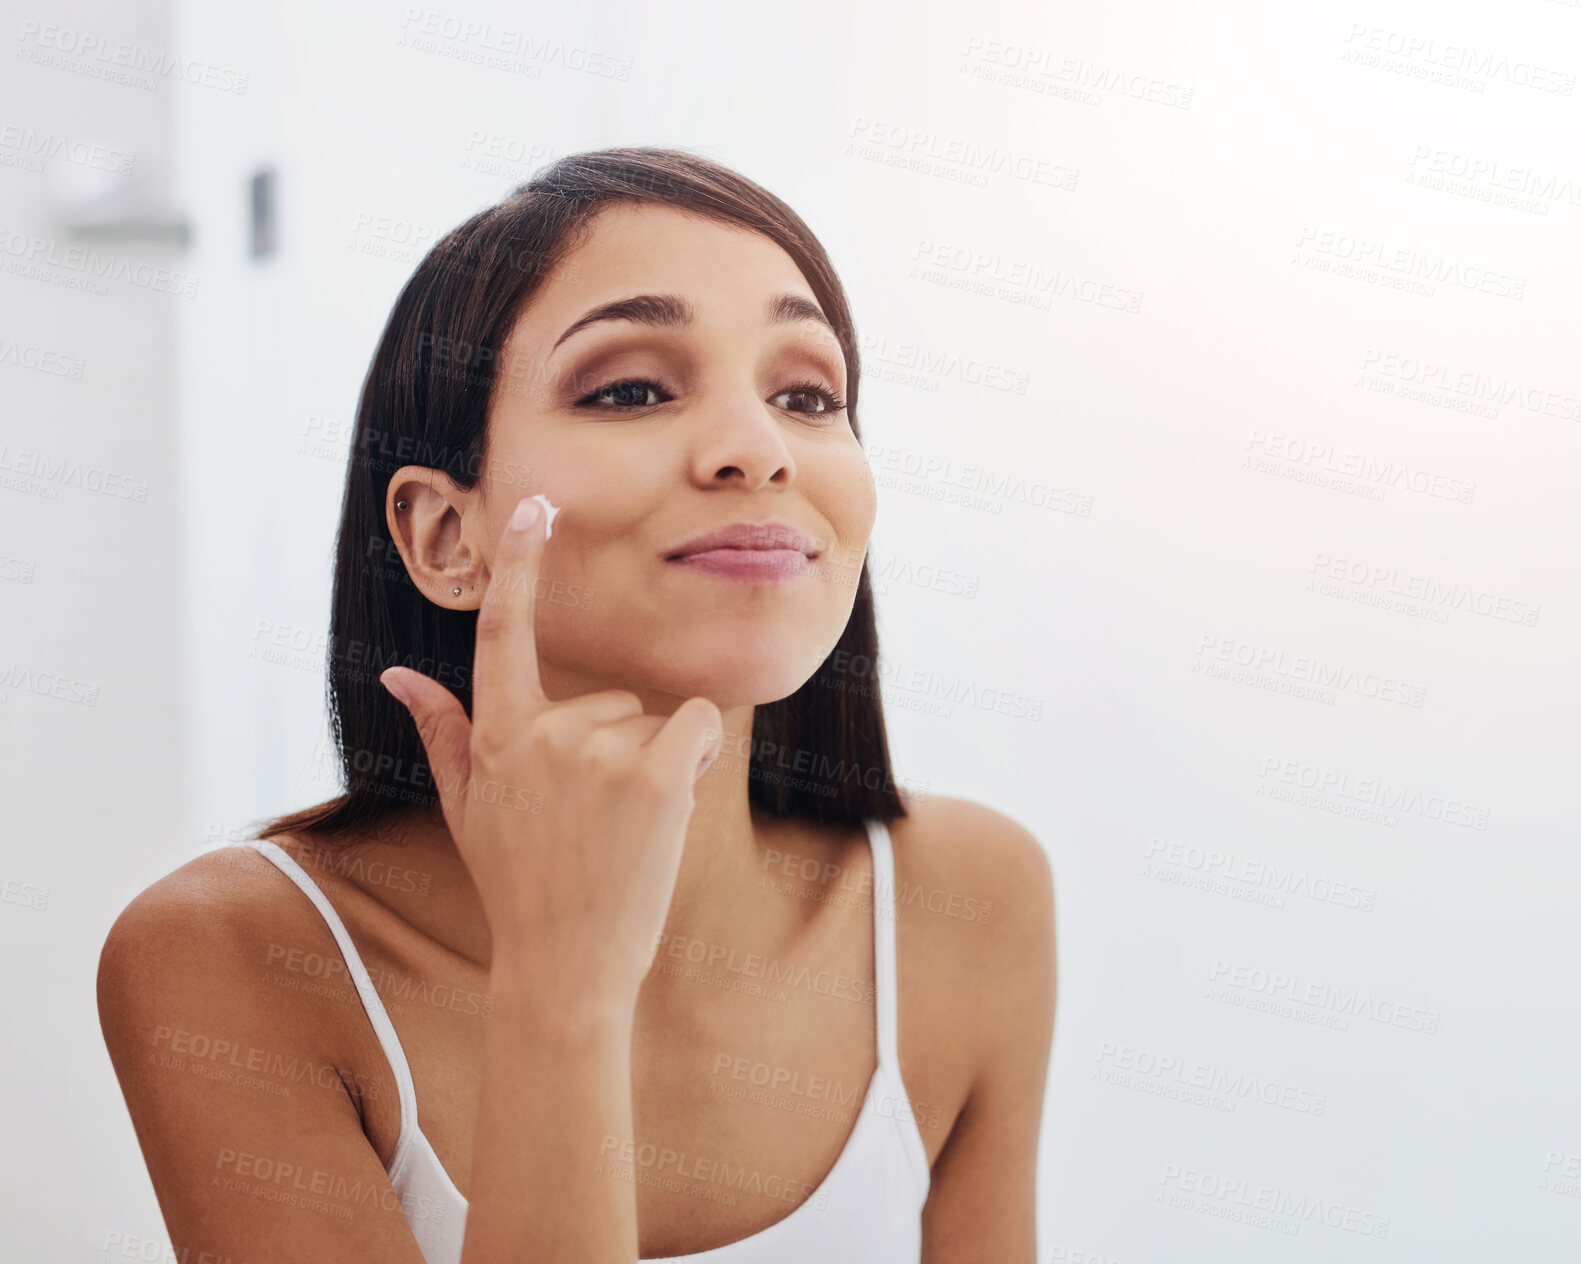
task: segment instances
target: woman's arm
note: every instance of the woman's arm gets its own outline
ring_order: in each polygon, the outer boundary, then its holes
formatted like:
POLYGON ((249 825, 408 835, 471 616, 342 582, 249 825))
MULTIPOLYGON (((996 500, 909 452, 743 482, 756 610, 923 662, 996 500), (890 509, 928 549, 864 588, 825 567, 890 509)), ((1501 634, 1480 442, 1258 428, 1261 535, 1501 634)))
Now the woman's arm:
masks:
MULTIPOLYGON (((422 1255, 342 1076, 350 1078, 339 1036, 358 1002, 348 982, 339 998, 308 995, 271 980, 271 948, 321 950, 328 935, 313 910, 261 855, 203 856, 162 879, 133 900, 114 923, 101 953, 97 980, 100 1023, 174 1250, 182 1261, 232 1260, 258 1264, 365 1264, 423 1264, 422 1255)), ((389 1070, 381 1065, 359 1086, 363 1092, 395 1093, 389 1070)))
MULTIPOLYGON (((490 934, 493 1016, 487 1034, 463 1253, 464 1264, 636 1264, 636 1196, 624 1158, 632 1140, 630 1045, 637 996, 664 924, 693 807, 695 779, 718 752, 723 719, 713 702, 690 698, 668 716, 646 716, 636 695, 615 689, 551 703, 541 688, 533 620, 545 530, 542 509, 527 499, 499 545, 477 622, 472 715, 444 686, 406 667, 387 668, 382 679, 410 709, 429 756, 448 827, 481 897, 490 934), (522 811, 528 789, 542 802, 522 811)), ((256 1048, 277 1059, 328 1058, 345 1023, 317 997, 272 982, 261 967, 295 918, 298 946, 312 940, 299 919, 318 916, 307 902, 244 878, 236 857, 216 853, 186 865, 135 899, 113 927, 100 958, 100 1020, 171 1234, 183 1257, 423 1264, 405 1215, 434 1211, 402 1207, 362 1129, 360 1108, 345 1089, 275 1095, 266 1081, 246 1088, 175 1048, 256 1048)))
POLYGON ((516 955, 496 953, 488 990, 495 1003, 485 1039, 479 1113, 472 1158, 473 1187, 462 1264, 493 1264, 530 1258, 534 1261, 637 1261, 635 1186, 620 1163, 622 1139, 633 1137, 630 1052, 634 1013, 626 1003, 604 1000, 599 993, 552 986, 516 967, 516 955))
POLYGON ((707 698, 687 699, 668 716, 645 714, 637 694, 613 689, 552 702, 543 691, 535 633, 537 586, 546 534, 543 508, 524 497, 501 535, 476 622, 472 713, 442 684, 406 666, 387 667, 380 679, 413 716, 440 793, 446 824, 479 894, 490 935, 490 988, 496 1004, 487 1034, 463 1264, 634 1264, 638 1257, 635 1184, 624 1161, 633 1141, 630 1048, 637 998, 664 925, 695 800, 694 781, 719 750, 723 717, 707 698))
POLYGON ((1052 1039, 1056 983, 1053 882, 1049 862, 1037 840, 1009 818, 974 804, 951 804, 947 829, 971 841, 973 889, 992 891, 992 917, 987 924, 962 926, 952 932, 963 958, 969 954, 972 997, 962 1002, 974 1020, 957 1028, 979 1033, 976 1068, 966 1102, 933 1166, 930 1191, 923 1215, 923 1264, 982 1258, 1004 1264, 1034 1264, 1036 1257, 1036 1169, 1042 1110, 1052 1039))
MULTIPOLYGON (((97 992, 102 1029, 176 1254, 180 1259, 329 1264, 423 1264, 406 1216, 454 1215, 454 1209, 417 1203, 404 1208, 363 1128, 360 1107, 343 1085, 354 1077, 336 1034, 361 1019, 355 990, 341 973, 327 997, 282 986, 282 974, 268 965, 296 952, 331 954, 336 950, 317 913, 265 858, 236 849, 200 858, 151 886, 120 914, 101 952, 97 992)), ((552 980, 519 966, 531 954, 500 950, 493 969, 463 1263, 521 1260, 527 1242, 533 1261, 636 1261, 635 1187, 621 1161, 622 1139, 632 1137, 630 1046, 634 1015, 628 1004, 562 970, 552 980)), ((362 1078, 362 1091, 394 1098, 397 1089, 383 1061, 362 1078)))

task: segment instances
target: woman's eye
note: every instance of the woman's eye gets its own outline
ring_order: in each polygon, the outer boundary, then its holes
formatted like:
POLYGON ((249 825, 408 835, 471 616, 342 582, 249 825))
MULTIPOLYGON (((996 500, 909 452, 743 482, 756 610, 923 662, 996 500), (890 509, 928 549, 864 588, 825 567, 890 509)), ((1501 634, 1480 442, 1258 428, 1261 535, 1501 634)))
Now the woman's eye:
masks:
POLYGON ((777 400, 785 397, 798 402, 791 405, 780 405, 790 411, 818 413, 822 412, 831 413, 842 411, 845 406, 844 401, 822 387, 810 384, 805 384, 788 389, 771 398, 777 400))
MULTIPOLYGON (((665 402, 670 398, 656 383, 645 379, 625 379, 604 386, 579 400, 579 406, 621 410, 648 407, 665 402)), ((818 385, 809 383, 790 387, 770 398, 770 402, 789 411, 808 414, 837 413, 845 408, 845 402, 830 391, 818 385)))
POLYGON ((658 393, 655 383, 640 379, 618 381, 605 386, 583 398, 579 403, 583 405, 600 405, 617 408, 645 407, 663 401, 647 397, 658 393))

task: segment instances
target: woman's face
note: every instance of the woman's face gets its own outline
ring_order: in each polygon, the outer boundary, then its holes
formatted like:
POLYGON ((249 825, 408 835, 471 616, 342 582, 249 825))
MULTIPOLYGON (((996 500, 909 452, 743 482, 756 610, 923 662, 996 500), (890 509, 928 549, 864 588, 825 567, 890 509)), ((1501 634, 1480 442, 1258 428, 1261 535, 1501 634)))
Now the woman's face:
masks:
POLYGON ((618 204, 598 214, 586 239, 536 292, 503 348, 489 425, 488 460, 462 530, 489 563, 510 512, 522 496, 542 492, 560 509, 543 556, 535 622, 544 687, 552 698, 612 686, 676 696, 706 695, 722 707, 777 700, 798 689, 827 657, 847 622, 877 508, 872 474, 843 408, 847 365, 799 267, 779 246, 758 234, 661 206, 618 204), (723 528, 769 523, 804 535, 807 546, 767 556, 730 550, 676 556, 694 538, 723 528), (627 302, 625 313, 600 319, 597 308, 627 302))

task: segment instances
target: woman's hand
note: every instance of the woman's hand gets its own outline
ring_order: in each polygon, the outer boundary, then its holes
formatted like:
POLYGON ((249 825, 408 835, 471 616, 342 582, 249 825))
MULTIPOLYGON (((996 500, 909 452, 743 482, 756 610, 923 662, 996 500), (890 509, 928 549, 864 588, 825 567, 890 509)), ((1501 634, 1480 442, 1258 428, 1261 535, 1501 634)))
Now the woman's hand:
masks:
POLYGON ((457 698, 437 681, 405 667, 389 667, 380 679, 412 714, 429 758, 447 824, 481 897, 493 942, 494 963, 551 1004, 588 993, 632 1005, 654 957, 676 880, 697 777, 718 754, 723 722, 718 707, 704 697, 690 698, 668 717, 645 715, 635 693, 611 689, 555 703, 545 696, 540 681, 534 626, 536 588, 545 541, 542 506, 523 498, 503 534, 477 620, 471 721, 457 698))

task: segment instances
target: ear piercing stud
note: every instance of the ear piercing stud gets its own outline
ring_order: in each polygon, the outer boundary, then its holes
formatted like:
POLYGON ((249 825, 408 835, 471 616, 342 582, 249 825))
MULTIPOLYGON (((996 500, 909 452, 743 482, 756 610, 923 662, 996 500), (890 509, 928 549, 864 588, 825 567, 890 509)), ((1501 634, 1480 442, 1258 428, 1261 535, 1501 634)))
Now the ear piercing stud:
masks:
MULTIPOLYGON (((396 500, 395 506, 398 511, 403 511, 409 508, 409 503, 405 498, 396 500)), ((462 587, 453 587, 453 595, 458 597, 462 595, 462 587)))

